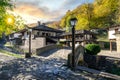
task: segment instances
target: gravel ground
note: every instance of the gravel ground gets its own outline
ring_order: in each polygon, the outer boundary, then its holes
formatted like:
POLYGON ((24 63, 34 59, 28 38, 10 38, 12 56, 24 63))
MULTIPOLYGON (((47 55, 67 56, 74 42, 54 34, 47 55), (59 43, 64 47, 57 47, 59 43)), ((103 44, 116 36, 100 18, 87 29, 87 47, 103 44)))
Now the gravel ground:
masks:
POLYGON ((99 78, 99 79, 95 76, 89 73, 78 71, 72 72, 74 71, 72 71, 68 68, 65 65, 67 61, 67 57, 68 53, 72 50, 66 49, 62 49, 58 50, 56 49, 54 50, 53 50, 49 52, 42 54, 40 55, 42 56, 35 56, 31 58, 27 59, 16 59, 12 57, 3 55, 0 54, 1 57, 2 55, 2 58, 0 60, 1 64, 0 62, 0 80, 96 80, 94 79, 101 80, 106 80, 104 79, 99 78))

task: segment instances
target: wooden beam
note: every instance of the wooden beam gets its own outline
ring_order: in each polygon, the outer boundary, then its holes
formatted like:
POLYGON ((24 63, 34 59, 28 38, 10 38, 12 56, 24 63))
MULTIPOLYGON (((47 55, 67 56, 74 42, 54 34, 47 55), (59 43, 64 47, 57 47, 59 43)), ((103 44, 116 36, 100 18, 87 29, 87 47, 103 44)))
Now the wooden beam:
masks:
POLYGON ((112 53, 112 41, 110 39, 110 50, 112 53))

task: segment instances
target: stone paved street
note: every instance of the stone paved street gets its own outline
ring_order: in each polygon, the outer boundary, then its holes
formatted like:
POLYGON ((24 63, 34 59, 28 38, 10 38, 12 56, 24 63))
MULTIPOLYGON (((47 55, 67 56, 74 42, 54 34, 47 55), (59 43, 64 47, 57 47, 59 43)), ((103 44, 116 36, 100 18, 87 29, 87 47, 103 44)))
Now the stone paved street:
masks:
POLYGON ((0 53, 0 62, 7 62, 7 61, 15 59, 14 57, 6 55, 3 55, 3 53, 0 53))
POLYGON ((70 69, 66 67, 68 66, 65 66, 67 61, 67 57, 68 53, 72 50, 66 49, 62 49, 58 50, 56 49, 50 52, 47 53, 49 53, 49 57, 48 55, 36 56, 33 57, 28 59, 16 59, 12 57, 7 56, 0 54, 1 57, 2 55, 2 59, 0 59, 0 80, 93 80, 97 79, 100 80, 104 80, 99 78, 98 77, 93 75, 89 73, 78 71, 74 72, 70 70, 70 69))

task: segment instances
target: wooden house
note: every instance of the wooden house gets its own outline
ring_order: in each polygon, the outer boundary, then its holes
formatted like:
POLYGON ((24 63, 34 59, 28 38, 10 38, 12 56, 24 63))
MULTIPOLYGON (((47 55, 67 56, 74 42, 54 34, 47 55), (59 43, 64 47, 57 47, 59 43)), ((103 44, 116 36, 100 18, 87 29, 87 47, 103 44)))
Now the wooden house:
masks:
MULTIPOLYGON (((96 42, 97 37, 96 39, 96 34, 90 31, 84 30, 78 30, 80 31, 75 31, 75 43, 78 43, 83 45, 83 46, 88 43, 91 43, 96 42)), ((71 46, 72 42, 72 33, 70 32, 65 32, 67 33, 63 33, 61 36, 60 42, 61 41, 62 41, 66 44, 70 46, 71 46)))

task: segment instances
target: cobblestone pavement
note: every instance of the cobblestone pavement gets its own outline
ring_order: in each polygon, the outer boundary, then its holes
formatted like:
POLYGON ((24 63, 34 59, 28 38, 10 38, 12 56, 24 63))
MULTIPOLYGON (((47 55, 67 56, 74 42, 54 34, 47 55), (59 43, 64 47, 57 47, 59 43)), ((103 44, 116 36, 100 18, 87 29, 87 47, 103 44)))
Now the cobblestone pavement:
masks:
POLYGON ((15 59, 14 57, 6 55, 2 53, 0 53, 0 62, 7 62, 7 61, 15 59))
POLYGON ((1 64, 0 62, 0 80, 96 80, 94 79, 101 80, 105 80, 107 79, 99 78, 98 77, 86 72, 82 71, 76 71, 74 72, 70 70, 70 69, 66 67, 68 66, 65 66, 67 61, 67 56, 71 50, 67 49, 62 49, 58 50, 57 49, 53 50, 47 53, 46 55, 36 56, 33 57, 28 59, 16 59, 12 57, 8 56, 7 56, 0 54, 0 56, 2 56, 0 60, 1 64))

